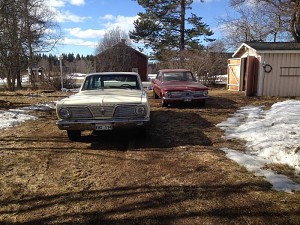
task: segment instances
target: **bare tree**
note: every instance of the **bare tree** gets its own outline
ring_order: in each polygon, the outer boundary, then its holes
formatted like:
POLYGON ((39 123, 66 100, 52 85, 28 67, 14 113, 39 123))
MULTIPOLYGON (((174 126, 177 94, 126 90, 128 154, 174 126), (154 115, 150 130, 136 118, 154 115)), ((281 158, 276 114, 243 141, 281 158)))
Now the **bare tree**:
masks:
POLYGON ((261 2, 265 3, 271 6, 275 9, 277 10, 278 14, 282 21, 282 26, 287 27, 295 42, 300 42, 300 1, 298 0, 284 0, 286 1, 278 0, 257 0, 255 1, 259 3, 261 2))
POLYGON ((4 74, 3 76, 7 79, 8 88, 11 90, 15 90, 15 82, 17 79, 17 86, 20 87, 21 83, 20 73, 23 65, 24 66, 28 67, 30 72, 31 78, 34 82, 33 74, 31 69, 34 63, 34 54, 42 50, 48 50, 45 48, 51 49, 56 42, 50 43, 47 39, 58 40, 58 36, 47 33, 50 30, 56 28, 55 24, 51 22, 52 20, 51 14, 47 7, 44 5, 45 1, 41 0, 4 0, 0 2, 0 66, 4 74))
POLYGON ((217 40, 213 42, 208 45, 208 49, 212 52, 220 52, 218 53, 226 52, 226 50, 225 43, 221 40, 217 40))
POLYGON ((7 78, 8 86, 8 87, 12 86, 11 81, 12 81, 11 74, 12 74, 10 70, 12 68, 11 64, 11 60, 13 57, 14 52, 8 52, 8 49, 13 47, 11 46, 12 42, 11 39, 13 35, 8 31, 12 30, 13 24, 15 21, 10 20, 10 11, 13 7, 13 5, 11 1, 2 1, 0 4, 1 4, 0 9, 1 16, 0 25, 1 32, 0 33, 0 39, 1 43, 0 54, 0 64, 2 73, 2 78, 7 78))
POLYGON ((36 80, 32 71, 32 67, 38 62, 34 62, 34 55, 39 52, 45 51, 46 52, 51 50, 59 39, 60 34, 56 32, 49 32, 49 30, 58 31, 59 29, 57 24, 53 22, 53 14, 45 4, 45 0, 24 0, 20 3, 24 3, 21 6, 24 11, 23 18, 22 28, 23 30, 22 34, 23 54, 27 57, 28 61, 28 70, 31 83, 34 88, 36 87, 35 81, 36 80))
POLYGON ((269 34, 273 35, 273 41, 282 40, 291 40, 291 36, 296 42, 300 42, 300 1, 298 0, 239 0, 230 0, 231 5, 234 7, 239 7, 247 5, 256 5, 258 10, 266 15, 262 18, 266 21, 270 21, 266 25, 270 28, 269 34))
POLYGON ((225 18, 220 18, 220 23, 224 38, 228 47, 234 49, 238 46, 243 42, 258 41, 270 41, 287 40, 289 37, 286 29, 285 28, 283 19, 278 10, 271 5, 264 2, 257 2, 249 1, 235 0, 235 2, 232 2, 237 13, 236 15, 229 15, 225 18))
POLYGON ((122 41, 123 39, 126 40, 126 44, 129 45, 131 44, 129 37, 129 36, 126 32, 122 30, 118 27, 115 27, 105 33, 103 38, 99 41, 98 45, 96 48, 96 54, 98 54, 104 51, 122 41))
POLYGON ((227 70, 227 60, 230 55, 223 52, 223 48, 221 42, 217 42, 216 45, 211 47, 204 50, 187 50, 181 51, 178 56, 178 52, 174 51, 164 51, 162 54, 163 59, 158 64, 158 69, 161 68, 184 68, 192 70, 195 75, 200 78, 201 82, 207 85, 211 85, 215 80, 218 75, 222 74, 226 74, 227 70), (186 59, 183 61, 182 59, 186 59))

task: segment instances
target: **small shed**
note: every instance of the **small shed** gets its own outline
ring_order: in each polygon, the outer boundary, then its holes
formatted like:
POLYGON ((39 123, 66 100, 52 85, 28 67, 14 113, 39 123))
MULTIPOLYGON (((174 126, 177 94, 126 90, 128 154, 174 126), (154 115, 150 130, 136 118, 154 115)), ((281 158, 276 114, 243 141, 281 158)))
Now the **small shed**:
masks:
POLYGON ((137 72, 140 76, 142 81, 146 81, 147 77, 148 57, 142 53, 127 45, 123 39, 122 41, 99 54, 95 58, 95 64, 97 72, 137 72))
POLYGON ((274 96, 289 97, 300 96, 300 43, 286 42, 251 42, 247 43, 244 43, 237 49, 232 58, 228 60, 228 90, 245 91, 246 96, 274 96))

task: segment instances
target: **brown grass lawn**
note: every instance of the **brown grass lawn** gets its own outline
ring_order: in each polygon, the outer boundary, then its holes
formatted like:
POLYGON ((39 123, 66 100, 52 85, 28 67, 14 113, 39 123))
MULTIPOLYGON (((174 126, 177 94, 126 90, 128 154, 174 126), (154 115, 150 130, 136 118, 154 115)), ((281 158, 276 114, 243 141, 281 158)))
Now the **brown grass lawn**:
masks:
MULTIPOLYGON (((222 137, 223 131, 214 126, 225 120, 240 107, 247 105, 264 105, 269 108, 274 102, 286 100, 285 98, 245 97, 243 93, 232 92, 220 88, 210 90, 210 97, 205 107, 181 106, 166 108, 160 107, 160 101, 149 97, 151 105, 151 122, 148 128, 147 138, 139 138, 134 131, 102 133, 96 135, 86 131, 81 142, 70 142, 64 131, 58 130, 55 124, 56 116, 54 111, 37 111, 33 113, 40 119, 25 122, 20 126, 3 130, 0 134, 0 224, 210 224, 300 224, 300 193, 289 194, 272 190, 271 185, 261 177, 257 177, 226 157, 220 148, 226 147, 244 151, 244 143, 240 141, 225 141, 222 137)), ((18 92, 0 92, 0 110, 4 110, 31 105, 35 103, 52 101, 65 97, 66 93, 18 92)), ((295 181, 300 182, 289 167, 278 165, 267 165, 280 172, 288 175, 295 181)))

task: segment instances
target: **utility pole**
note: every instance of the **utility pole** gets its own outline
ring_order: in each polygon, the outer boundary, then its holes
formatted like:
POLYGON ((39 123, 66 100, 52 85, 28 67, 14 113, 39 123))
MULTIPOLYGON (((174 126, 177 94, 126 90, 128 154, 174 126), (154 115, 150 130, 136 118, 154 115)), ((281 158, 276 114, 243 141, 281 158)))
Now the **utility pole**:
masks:
POLYGON ((59 57, 60 64, 60 68, 61 82, 61 90, 62 92, 64 88, 63 87, 63 80, 62 65, 62 61, 63 57, 61 54, 59 57))

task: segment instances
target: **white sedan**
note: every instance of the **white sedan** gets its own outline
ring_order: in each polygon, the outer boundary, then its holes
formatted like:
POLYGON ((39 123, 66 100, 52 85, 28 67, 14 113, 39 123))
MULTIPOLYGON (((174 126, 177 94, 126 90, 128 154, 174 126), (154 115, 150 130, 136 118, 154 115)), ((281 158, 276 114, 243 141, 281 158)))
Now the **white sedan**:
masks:
POLYGON ((129 128, 136 128, 141 129, 144 133, 146 125, 150 120, 150 109, 147 94, 142 85, 139 74, 132 72, 106 72, 102 73, 95 73, 87 75, 78 93, 62 100, 57 103, 56 107, 56 111, 58 118, 57 125, 59 129, 66 130, 70 140, 78 140, 81 136, 81 132, 85 130, 99 130, 101 131, 117 129, 122 127, 129 128))

